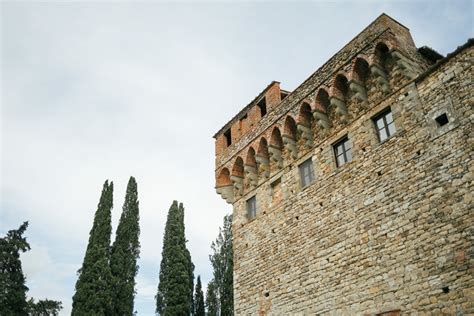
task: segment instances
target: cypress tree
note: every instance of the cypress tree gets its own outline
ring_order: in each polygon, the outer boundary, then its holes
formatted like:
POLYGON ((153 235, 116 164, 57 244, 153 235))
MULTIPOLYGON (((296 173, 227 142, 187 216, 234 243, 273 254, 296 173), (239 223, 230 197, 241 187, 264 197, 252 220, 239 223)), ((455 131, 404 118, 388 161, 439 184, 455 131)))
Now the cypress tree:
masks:
POLYGON ((222 315, 233 315, 233 259, 232 236, 232 215, 226 215, 224 218, 223 228, 219 230, 219 234, 215 242, 212 243, 211 247, 214 253, 209 256, 213 269, 213 278, 212 282, 214 286, 215 294, 218 300, 218 313, 222 315))
POLYGON ((110 254, 111 220, 111 210, 113 206, 113 183, 108 184, 108 181, 105 181, 96 213, 94 219, 93 226, 90 232, 89 240, 82 267, 78 272, 78 279, 75 287, 76 291, 73 297, 72 310, 72 315, 108 315, 112 314, 112 299, 113 295, 111 283, 112 279, 111 271, 109 266, 110 254))
POLYGON ((113 278, 113 315, 133 315, 135 290, 135 277, 138 271, 137 259, 139 258, 140 247, 139 240, 140 229, 139 226, 139 205, 136 181, 134 177, 130 177, 128 184, 121 217, 117 228, 115 240, 111 250, 111 254, 110 265, 113 278))
POLYGON ((206 301, 207 315, 210 316, 217 316, 220 309, 219 306, 219 302, 216 291, 216 286, 214 282, 215 281, 212 281, 208 283, 206 294, 206 301))
POLYGON ((190 254, 186 246, 184 219, 184 207, 176 201, 173 201, 168 213, 163 242, 162 258, 160 266, 159 283, 156 298, 156 312, 163 316, 173 315, 188 315, 192 312, 194 269, 190 254))
POLYGON ((197 316, 205 316, 205 305, 200 276, 198 275, 195 289, 194 300, 194 315, 197 316))
POLYGON ((20 252, 24 252, 30 249, 30 246, 23 234, 28 226, 28 222, 24 222, 17 230, 9 230, 5 238, 0 238, 0 315, 28 315, 28 307, 26 299, 26 293, 29 289, 25 284, 25 278, 22 271, 22 267, 20 257, 20 252))

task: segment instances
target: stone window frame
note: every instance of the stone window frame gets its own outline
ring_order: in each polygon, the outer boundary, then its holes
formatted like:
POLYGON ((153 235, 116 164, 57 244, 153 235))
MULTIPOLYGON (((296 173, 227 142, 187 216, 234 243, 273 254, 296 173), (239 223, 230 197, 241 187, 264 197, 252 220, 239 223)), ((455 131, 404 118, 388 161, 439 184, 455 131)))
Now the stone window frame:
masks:
POLYGON ((388 106, 379 112, 371 118, 377 137, 378 142, 381 144, 387 141, 392 138, 397 134, 398 130, 397 126, 395 122, 396 120, 394 116, 394 112, 391 106, 388 106), (381 135, 380 131, 383 129, 386 134, 387 135, 385 139, 381 139, 381 135), (389 113, 391 117, 391 122, 389 123, 388 124, 386 118, 389 113), (377 123, 381 120, 382 120, 383 124, 383 128, 380 128, 377 123), (390 131, 389 126, 392 125, 394 129, 393 133, 390 134, 390 131))
POLYGON ((246 209, 246 215, 248 220, 252 220, 256 218, 257 214, 257 202, 256 195, 253 195, 253 196, 249 198, 245 201, 246 209))
POLYGON ((349 163, 352 162, 354 157, 353 152, 353 147, 354 147, 351 140, 350 139, 348 134, 343 135, 345 136, 339 138, 337 141, 332 144, 332 150, 335 163, 336 167, 340 168, 349 163), (342 155, 344 158, 343 164, 339 162, 338 157, 342 155), (341 146, 343 150, 342 154, 338 154, 338 148, 341 146), (350 159, 348 158, 347 153, 350 153, 350 159), (351 147, 346 148, 346 144, 347 144, 351 147))
POLYGON ((435 139, 443 135, 459 126, 459 121, 454 110, 451 98, 448 97, 446 101, 435 107, 430 111, 429 111, 425 117, 428 125, 429 131, 433 139, 435 139), (444 114, 447 116, 449 122, 442 126, 440 126, 436 120, 439 117, 444 114))
POLYGON ((301 189, 303 190, 308 187, 315 182, 316 178, 314 163, 312 155, 299 164, 298 165, 298 172, 300 181, 299 182, 301 189), (305 183, 303 175, 303 169, 305 169, 308 168, 309 170, 309 174, 308 172, 309 178, 309 182, 305 183))
POLYGON ((282 177, 279 177, 271 181, 270 185, 269 183, 270 197, 270 201, 271 207, 274 207, 281 204, 282 203, 284 199, 283 188, 283 181, 282 177), (281 195, 281 199, 278 203, 274 203, 274 187, 279 184, 280 185, 281 195))

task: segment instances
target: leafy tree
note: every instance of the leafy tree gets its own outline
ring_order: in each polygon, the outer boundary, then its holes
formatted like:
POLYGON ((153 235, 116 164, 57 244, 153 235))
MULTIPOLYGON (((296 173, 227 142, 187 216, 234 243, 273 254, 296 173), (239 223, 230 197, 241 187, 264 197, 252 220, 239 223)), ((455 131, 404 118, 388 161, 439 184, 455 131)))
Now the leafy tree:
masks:
POLYGON ((208 285, 206 293, 206 301, 207 315, 210 316, 217 316, 219 312, 220 308, 219 306, 219 302, 216 291, 216 286, 213 280, 208 285))
POLYGON ((48 300, 50 299, 40 300, 35 303, 33 298, 31 298, 28 302, 28 307, 29 315, 32 316, 57 316, 62 308, 62 304, 60 301, 48 300))
POLYGON ((198 275, 195 289, 194 300, 194 315, 197 316, 205 316, 205 305, 200 276, 198 275))
POLYGON ((22 267, 20 257, 20 252, 25 252, 31 248, 26 239, 23 235, 28 226, 28 222, 24 222, 17 230, 10 230, 4 238, 0 238, 0 315, 27 315, 28 311, 26 297, 26 293, 29 289, 25 284, 25 278, 22 271, 22 267))
POLYGON ((113 278, 113 315, 133 315, 135 290, 135 277, 138 271, 137 259, 139 258, 140 247, 139 238, 140 231, 139 224, 139 205, 136 181, 134 177, 130 177, 127 188, 122 214, 117 228, 115 241, 112 247, 111 252, 110 265, 113 278))
POLYGON ((113 183, 109 183, 105 181, 91 231, 82 267, 78 272, 78 279, 76 283, 76 291, 73 297, 72 310, 72 315, 110 315, 112 312, 112 299, 113 295, 111 283, 112 279, 111 270, 109 265, 110 255, 111 221, 111 210, 113 206, 113 183))
POLYGON ((194 269, 190 254, 186 246, 184 219, 184 208, 181 202, 179 206, 177 201, 174 200, 169 210, 164 235, 162 257, 160 268, 158 291, 156 297, 156 312, 164 316, 173 315, 188 315, 192 312, 194 269))
POLYGON ((215 294, 219 302, 218 306, 219 314, 224 315, 233 315, 233 260, 232 237, 232 215, 226 215, 224 218, 223 228, 219 230, 219 234, 215 242, 212 243, 211 247, 213 251, 213 254, 209 256, 213 270, 213 278, 212 282, 215 287, 215 294))

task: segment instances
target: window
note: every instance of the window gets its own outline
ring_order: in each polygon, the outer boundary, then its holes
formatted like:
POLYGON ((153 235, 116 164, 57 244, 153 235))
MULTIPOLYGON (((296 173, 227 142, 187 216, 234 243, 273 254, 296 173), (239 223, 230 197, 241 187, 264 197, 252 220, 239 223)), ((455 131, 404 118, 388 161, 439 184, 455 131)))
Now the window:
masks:
POLYGON ((281 179, 278 179, 271 183, 271 191, 272 201, 272 205, 276 205, 280 203, 283 199, 283 197, 281 185, 281 179))
POLYGON ((247 215, 248 219, 252 219, 256 217, 257 206, 256 203, 256 197, 254 196, 252 197, 246 201, 247 207, 247 215))
POLYGON ((226 139, 226 145, 229 146, 231 145, 232 140, 231 133, 231 129, 227 130, 224 134, 224 135, 226 139))
POLYGON ((299 168, 302 189, 308 186, 312 183, 313 183, 315 178, 314 173, 313 163, 311 158, 310 158, 298 166, 300 167, 299 168))
POLYGON ((374 118, 374 122, 376 126, 379 137, 379 139, 381 142, 391 137, 395 132, 396 131, 393 119, 392 113, 390 109, 387 110, 389 111, 386 111, 374 118))
POLYGON ((266 97, 262 98, 262 100, 258 102, 257 106, 259 107, 261 113, 261 117, 262 117, 267 114, 266 103, 266 99, 264 98, 266 97))
POLYGON ((336 163, 338 167, 339 167, 351 161, 352 161, 352 150, 351 145, 347 137, 344 137, 343 139, 339 141, 333 146, 336 159, 336 163))
POLYGON ((449 123, 449 120, 446 113, 444 113, 439 116, 435 118, 436 124, 437 122, 438 127, 441 127, 449 123))

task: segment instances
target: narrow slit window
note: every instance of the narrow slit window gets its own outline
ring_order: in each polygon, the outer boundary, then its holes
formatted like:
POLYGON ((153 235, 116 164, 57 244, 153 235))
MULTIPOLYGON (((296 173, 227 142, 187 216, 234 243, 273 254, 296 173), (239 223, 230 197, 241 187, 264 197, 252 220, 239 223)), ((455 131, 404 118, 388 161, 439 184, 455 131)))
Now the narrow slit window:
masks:
POLYGON ((230 129, 228 130, 224 133, 224 134, 226 141, 226 145, 229 146, 230 146, 232 142, 231 129, 230 129))
POLYGON ((258 102, 257 106, 258 106, 260 110, 261 116, 262 117, 267 114, 266 101, 265 96, 263 99, 258 102))

